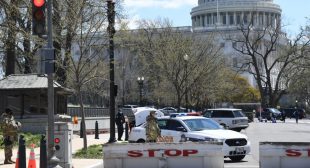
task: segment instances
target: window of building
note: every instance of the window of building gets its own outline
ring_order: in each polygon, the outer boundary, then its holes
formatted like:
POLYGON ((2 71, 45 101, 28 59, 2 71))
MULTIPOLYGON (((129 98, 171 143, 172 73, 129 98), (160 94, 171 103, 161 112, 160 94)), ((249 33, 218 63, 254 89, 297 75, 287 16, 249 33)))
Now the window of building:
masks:
POLYGON ((232 45, 233 48, 236 48, 237 47, 237 43, 235 42, 233 42, 232 45))
POLYGON ((247 12, 245 13, 244 14, 243 19, 243 23, 246 24, 250 23, 249 22, 249 13, 247 12))
POLYGON ((221 44, 220 42, 220 47, 223 48, 225 47, 225 43, 223 41, 221 44))
POLYGON ((233 67, 238 67, 238 58, 236 57, 234 57, 232 61, 233 63, 233 67))
POLYGON ((207 25, 211 25, 211 18, 212 18, 210 13, 209 15, 208 13, 207 18, 207 25))
POLYGON ((217 14, 215 13, 213 13, 213 24, 216 24, 217 22, 217 14))
POLYGON ((221 13, 220 16, 221 16, 222 24, 225 25, 226 25, 226 13, 221 13))
POLYGON ((233 13, 229 13, 229 24, 232 25, 234 24, 234 17, 233 13))
POLYGON ((239 13, 237 13, 236 20, 236 24, 240 24, 241 22, 241 14, 239 13))
POLYGON ((263 17, 263 13, 260 13, 259 16, 259 25, 263 25, 263 19, 264 21, 263 17))

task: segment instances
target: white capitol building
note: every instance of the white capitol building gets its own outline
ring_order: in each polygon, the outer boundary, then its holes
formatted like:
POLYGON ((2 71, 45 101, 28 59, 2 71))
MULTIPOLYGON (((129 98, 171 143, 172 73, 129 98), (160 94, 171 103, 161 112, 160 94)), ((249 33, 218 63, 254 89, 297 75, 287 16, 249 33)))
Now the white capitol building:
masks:
POLYGON ((280 6, 274 3, 273 0, 198 0, 198 6, 193 8, 191 12, 192 24, 193 29, 198 28, 206 28, 211 29, 216 27, 219 28, 234 28, 241 24, 245 24, 249 23, 251 18, 255 19, 253 22, 254 26, 274 25, 278 24, 281 20, 281 10, 280 6))
MULTIPOLYGON (((241 32, 237 29, 242 25, 246 25, 250 23, 252 18, 252 26, 257 27, 263 27, 281 25, 281 10, 280 6, 274 3, 273 0, 198 0, 198 6, 194 7, 191 12, 192 25, 191 29, 192 29, 194 33, 199 33, 204 36, 208 36, 212 32, 217 32, 218 34, 215 42, 223 48, 223 52, 227 60, 229 66, 236 69, 242 65, 243 57, 236 53, 232 46, 234 45, 231 41, 225 40, 225 37, 231 36, 235 37, 241 32)), ((241 75, 247 79, 252 86, 256 86, 256 82, 254 76, 244 71, 241 75)), ((276 76, 275 76, 270 79, 275 80, 276 76)))

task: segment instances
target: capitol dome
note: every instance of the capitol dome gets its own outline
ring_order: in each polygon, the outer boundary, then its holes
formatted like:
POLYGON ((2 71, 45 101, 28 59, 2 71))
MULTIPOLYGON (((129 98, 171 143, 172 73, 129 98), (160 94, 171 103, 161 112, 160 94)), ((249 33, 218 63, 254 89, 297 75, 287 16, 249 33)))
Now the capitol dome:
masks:
POLYGON ((209 29, 220 28, 236 28, 236 26, 243 24, 249 24, 252 18, 253 26, 274 26, 280 23, 281 19, 281 10, 280 6, 274 3, 273 0, 198 0, 198 6, 193 8, 191 12, 192 24, 192 29, 203 28, 209 29))

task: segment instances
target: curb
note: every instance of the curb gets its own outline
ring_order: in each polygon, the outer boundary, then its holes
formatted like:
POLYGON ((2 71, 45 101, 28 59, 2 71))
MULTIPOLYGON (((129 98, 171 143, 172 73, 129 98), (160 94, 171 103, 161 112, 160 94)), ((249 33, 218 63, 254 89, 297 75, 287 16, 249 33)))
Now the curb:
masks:
POLYGON ((102 162, 98 163, 95 164, 88 167, 86 168, 95 168, 99 166, 102 166, 103 164, 103 159, 102 162))

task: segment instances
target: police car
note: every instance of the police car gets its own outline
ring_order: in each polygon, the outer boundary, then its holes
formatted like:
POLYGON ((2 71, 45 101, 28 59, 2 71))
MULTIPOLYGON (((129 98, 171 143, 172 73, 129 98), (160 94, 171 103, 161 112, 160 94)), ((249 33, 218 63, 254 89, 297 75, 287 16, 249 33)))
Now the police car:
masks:
MULTIPOLYGON (((161 130, 161 136, 169 136, 173 137, 173 142, 181 142, 185 140, 195 142, 204 141, 219 142, 223 142, 223 148, 224 156, 229 158, 233 161, 239 161, 243 159, 250 151, 250 142, 246 135, 230 130, 226 130, 216 122, 211 119, 203 117, 197 116, 175 116, 171 117, 168 116, 164 117, 158 118, 158 124, 161 130)), ((145 131, 145 123, 140 126, 133 128, 129 136, 129 142, 136 142, 141 143, 145 142, 146 138, 145 131)))

